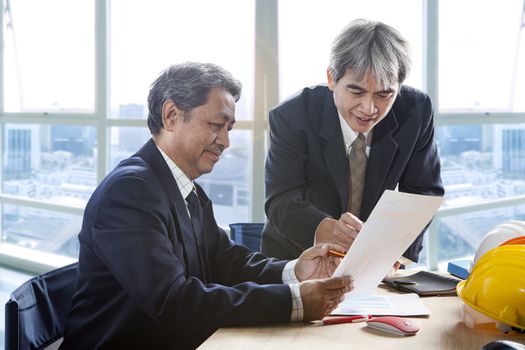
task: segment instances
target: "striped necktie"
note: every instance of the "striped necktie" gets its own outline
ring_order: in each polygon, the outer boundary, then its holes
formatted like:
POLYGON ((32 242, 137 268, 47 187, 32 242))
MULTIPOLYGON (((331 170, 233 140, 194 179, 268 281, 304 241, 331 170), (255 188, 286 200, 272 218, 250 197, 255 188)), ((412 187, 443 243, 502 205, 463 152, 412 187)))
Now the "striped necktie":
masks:
POLYGON ((366 142, 363 134, 359 133, 357 138, 354 140, 349 156, 350 178, 350 190, 348 211, 358 217, 360 216, 363 193, 365 183, 366 165, 367 158, 366 151, 366 142))
POLYGON ((203 242, 200 242, 198 237, 202 237, 203 215, 202 208, 197 194, 194 189, 187 195, 186 200, 188 204, 188 209, 190 216, 193 233, 192 231, 190 242, 185 242, 185 244, 190 244, 197 255, 197 261, 191 261, 187 262, 192 266, 187 267, 198 276, 206 280, 206 269, 204 261, 204 249, 203 242), (193 266, 196 262, 200 266, 193 266))

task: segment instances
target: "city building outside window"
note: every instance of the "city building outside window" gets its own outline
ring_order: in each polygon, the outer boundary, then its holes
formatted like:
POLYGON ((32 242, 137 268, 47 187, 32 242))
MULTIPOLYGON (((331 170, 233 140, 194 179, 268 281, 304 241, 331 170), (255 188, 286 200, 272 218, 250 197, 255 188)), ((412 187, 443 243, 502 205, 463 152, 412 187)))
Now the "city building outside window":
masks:
POLYGON ((451 259, 472 256, 483 236, 492 226, 510 219, 525 220, 525 100, 518 98, 525 94, 525 6, 523 0, 496 1, 492 0, 438 1, 408 0, 402 4, 386 0, 359 3, 340 0, 309 2, 297 0, 244 0, 175 2, 126 0, 85 0, 72 2, 67 0, 3 0, 2 34, 4 50, 0 60, 3 86, 0 90, 1 171, 0 176, 0 262, 5 251, 20 251, 23 259, 31 260, 39 251, 75 260, 78 253, 77 237, 85 204, 101 179, 123 159, 131 155, 150 137, 146 124, 147 110, 146 101, 149 85, 161 70, 174 63, 192 60, 214 62, 226 68, 243 82, 243 95, 236 108, 237 123, 231 134, 231 145, 213 171, 198 180, 212 200, 218 222, 226 228, 230 222, 262 222, 264 196, 263 167, 267 141, 267 112, 269 108, 306 86, 325 82, 331 40, 353 18, 369 18, 383 21, 399 29, 412 45, 413 68, 406 83, 429 93, 434 103, 437 142, 439 147, 446 198, 428 233, 421 264, 436 269, 451 259), (276 74, 270 73, 264 65, 270 66, 276 74))

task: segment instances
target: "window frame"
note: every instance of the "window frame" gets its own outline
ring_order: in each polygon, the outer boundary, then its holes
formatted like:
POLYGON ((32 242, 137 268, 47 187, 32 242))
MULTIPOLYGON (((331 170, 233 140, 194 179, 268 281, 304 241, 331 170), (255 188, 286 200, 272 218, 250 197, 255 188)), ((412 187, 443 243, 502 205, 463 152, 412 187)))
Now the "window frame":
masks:
MULTIPOLYGON (((522 124, 525 119, 525 113, 519 112, 487 112, 481 113, 439 112, 439 89, 438 69, 432 69, 428 67, 439 67, 439 2, 432 0, 424 0, 424 53, 423 72, 424 88, 431 99, 435 110, 435 127, 461 125, 522 124)), ((443 270, 447 267, 439 263, 439 221, 444 218, 484 210, 489 210, 514 205, 525 205, 525 195, 518 196, 478 203, 439 209, 434 218, 427 232, 427 240, 424 247, 428 259, 426 267, 431 270, 443 270)))
MULTIPOLYGON (((278 0, 255 0, 255 71, 254 90, 243 93, 254 93, 253 120, 238 120, 235 129, 252 131, 252 157, 250 186, 252 195, 250 204, 251 222, 264 222, 264 166, 269 138, 268 111, 279 102, 278 51, 278 0)), ((139 119, 111 118, 109 89, 110 85, 110 1, 102 0, 94 0, 95 12, 95 113, 4 113, 4 86, 0 83, 0 134, 4 135, 5 125, 10 123, 21 124, 43 124, 52 125, 63 124, 86 125, 96 127, 98 136, 97 151, 97 184, 109 172, 110 156, 110 144, 109 139, 111 127, 145 127, 145 120, 139 119)), ((494 124, 514 124, 523 123, 525 113, 516 112, 496 113, 439 113, 438 88, 438 71, 429 67, 439 67, 438 46, 439 25, 438 16, 438 1, 430 0, 423 0, 423 86, 435 105, 435 126, 494 124)), ((525 195, 451 208, 443 208, 438 211, 429 229, 425 246, 428 258, 427 268, 434 270, 441 268, 438 259, 438 223, 441 218, 488 209, 525 204, 525 195)), ((38 273, 69 263, 72 259, 56 255, 38 252, 28 249, 0 243, 0 263, 38 273)), ((0 208, 5 204, 18 205, 80 215, 84 212, 82 207, 49 203, 41 200, 11 196, 0 192, 0 208)), ((2 53, 0 57, 0 77, 4 75, 4 58, 2 53)), ((0 33, 3 38, 4 18, 0 15, 0 33)), ((0 146, 0 154, 4 153, 4 142, 0 146)), ((4 2, 0 2, 0 11, 4 11, 4 2)), ((3 157, 0 157, 0 166, 3 170, 3 157)), ((0 183, 4 172, 0 171, 0 183)))

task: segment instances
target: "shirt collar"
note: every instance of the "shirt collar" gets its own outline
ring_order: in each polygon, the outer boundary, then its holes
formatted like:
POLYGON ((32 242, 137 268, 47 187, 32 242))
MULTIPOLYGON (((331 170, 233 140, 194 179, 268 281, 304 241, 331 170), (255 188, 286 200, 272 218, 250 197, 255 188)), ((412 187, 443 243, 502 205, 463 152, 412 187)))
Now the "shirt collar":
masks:
POLYGON ((175 163, 174 161, 170 159, 168 155, 157 145, 156 145, 167 164, 175 179, 178 187, 180 191, 183 198, 186 199, 187 195, 194 189, 194 184, 175 163))
MULTIPOLYGON (((358 133, 351 129, 347 122, 344 119, 340 112, 338 110, 338 114, 344 141, 347 154, 350 152, 351 145, 357 137, 358 133)), ((364 134, 367 146, 367 152, 368 154, 370 145, 372 133, 372 129, 367 132, 363 133, 364 134)))

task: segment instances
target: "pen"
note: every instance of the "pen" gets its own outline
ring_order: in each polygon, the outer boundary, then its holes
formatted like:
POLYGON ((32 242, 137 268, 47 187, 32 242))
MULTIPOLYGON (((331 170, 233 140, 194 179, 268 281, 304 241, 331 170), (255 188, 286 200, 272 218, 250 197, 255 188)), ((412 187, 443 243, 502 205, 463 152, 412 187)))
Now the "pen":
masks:
POLYGON ((322 320, 322 321, 324 325, 328 325, 344 323, 348 323, 365 322, 372 318, 372 316, 370 315, 352 315, 354 316, 349 316, 333 317, 322 320))
POLYGON ((329 249, 328 252, 329 255, 337 257, 343 257, 347 254, 345 253, 343 253, 335 250, 329 249))

